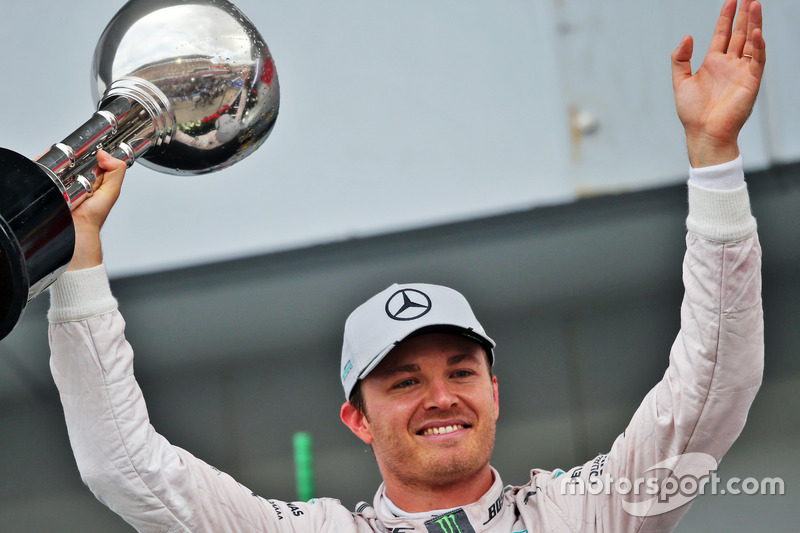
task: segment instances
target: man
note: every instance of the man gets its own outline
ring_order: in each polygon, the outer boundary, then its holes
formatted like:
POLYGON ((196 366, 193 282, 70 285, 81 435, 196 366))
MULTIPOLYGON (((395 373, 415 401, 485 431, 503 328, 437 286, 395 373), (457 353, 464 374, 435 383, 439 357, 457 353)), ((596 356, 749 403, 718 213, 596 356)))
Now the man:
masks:
POLYGON ((96 194, 75 210, 76 250, 68 272, 51 288, 51 367, 62 398, 71 442, 82 477, 99 499, 141 531, 183 531, 480 532, 668 531, 689 507, 654 497, 629 497, 619 492, 569 491, 571 485, 595 486, 603 480, 645 478, 649 469, 665 461, 676 476, 702 465, 699 456, 718 461, 741 431, 748 410, 762 379, 763 335, 760 290, 760 252, 736 141, 757 97, 765 61, 759 2, 743 0, 737 16, 735 0, 725 1, 708 54, 697 73, 691 72, 692 40, 687 35, 671 56, 677 111, 685 129, 690 162, 688 230, 681 326, 664 379, 650 392, 610 451, 566 473, 534 470, 527 486, 505 488, 490 462, 499 408, 497 379, 491 374, 495 347, 460 294, 448 288, 420 284, 390 287, 355 310, 346 323, 341 376, 347 400, 341 408, 341 420, 361 439, 372 446, 384 480, 371 507, 363 503, 353 514, 331 498, 291 503, 260 499, 230 477, 170 444, 150 427, 145 404, 132 372, 132 350, 124 338, 124 324, 108 287, 98 232, 118 196, 125 166, 102 152, 97 158, 105 173, 96 194))

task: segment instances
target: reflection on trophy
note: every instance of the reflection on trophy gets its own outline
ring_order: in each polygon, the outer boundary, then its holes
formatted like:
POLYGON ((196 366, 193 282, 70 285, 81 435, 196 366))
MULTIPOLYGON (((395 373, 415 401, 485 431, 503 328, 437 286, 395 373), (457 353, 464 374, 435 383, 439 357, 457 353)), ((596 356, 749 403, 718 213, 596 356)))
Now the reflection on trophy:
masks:
POLYGON ((136 160, 160 172, 182 175, 200 174, 220 170, 246 157, 262 144, 274 126, 279 106, 279 85, 273 59, 264 40, 250 22, 236 7, 224 0, 131 0, 116 14, 103 33, 96 47, 92 71, 93 95, 99 110, 86 122, 34 162, 10 150, 0 148, 0 340, 13 329, 27 304, 64 272, 74 249, 74 232, 70 211, 92 194, 97 173, 96 150, 103 149, 130 165, 136 160))

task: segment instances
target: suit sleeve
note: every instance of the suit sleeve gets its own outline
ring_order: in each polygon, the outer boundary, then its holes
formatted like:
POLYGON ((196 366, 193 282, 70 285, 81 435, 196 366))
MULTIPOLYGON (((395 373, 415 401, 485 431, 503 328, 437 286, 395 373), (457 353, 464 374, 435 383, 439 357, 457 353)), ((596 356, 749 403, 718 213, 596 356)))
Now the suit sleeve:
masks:
POLYGON ((550 498, 555 501, 575 529, 583 531, 670 531, 687 510, 694 494, 655 494, 647 491, 674 488, 663 484, 671 471, 674 481, 690 476, 699 481, 711 473, 741 432, 762 378, 764 357, 763 318, 761 299, 761 251, 745 185, 728 191, 704 189, 690 182, 687 248, 683 263, 684 296, 681 308, 681 327, 670 352, 669 365, 661 381, 648 393, 625 430, 615 441, 610 451, 552 481, 548 489, 550 498), (568 483, 577 481, 596 491, 570 495, 568 483), (655 483, 649 489, 646 480, 655 483), (620 479, 631 482, 627 487, 620 479))
POLYGON ((98 499, 140 531, 164 532, 241 531, 325 531, 328 523, 338 520, 343 532, 353 528, 353 517, 336 500, 325 499, 308 502, 284 502, 260 498, 232 478, 170 443, 152 427, 142 393, 133 375, 133 352, 124 335, 125 323, 110 292, 103 266, 85 271, 67 272, 51 289, 50 330, 51 368, 63 405, 69 437, 81 477, 98 499))

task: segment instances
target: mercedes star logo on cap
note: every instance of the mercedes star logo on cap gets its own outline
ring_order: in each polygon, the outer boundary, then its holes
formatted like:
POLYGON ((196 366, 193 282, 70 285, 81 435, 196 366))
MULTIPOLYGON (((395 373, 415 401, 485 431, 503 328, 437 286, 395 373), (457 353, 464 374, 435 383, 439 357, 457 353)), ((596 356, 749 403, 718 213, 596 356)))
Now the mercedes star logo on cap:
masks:
POLYGON ((404 321, 416 319, 424 315, 429 312, 432 306, 430 298, 424 293, 415 289, 401 289, 393 294, 388 300, 385 307, 387 315, 394 320, 404 321))

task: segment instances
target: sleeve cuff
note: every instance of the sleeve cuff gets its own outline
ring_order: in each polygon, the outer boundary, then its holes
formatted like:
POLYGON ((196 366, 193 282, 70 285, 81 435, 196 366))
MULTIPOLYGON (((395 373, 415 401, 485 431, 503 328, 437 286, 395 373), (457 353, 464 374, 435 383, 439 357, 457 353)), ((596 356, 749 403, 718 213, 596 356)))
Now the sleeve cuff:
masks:
POLYGON ((719 190, 734 190, 740 188, 745 182, 742 157, 740 154, 736 159, 722 164, 705 167, 695 168, 690 167, 689 174, 689 182, 706 189, 719 190))
POLYGON ((755 219, 751 214, 749 198, 747 187, 743 184, 734 190, 716 190, 704 188, 696 185, 690 180, 688 185, 689 207, 689 213, 686 222, 687 228, 690 232, 708 240, 716 242, 732 242, 742 240, 754 234, 757 228, 755 219))
POLYGON ((111 291, 105 266, 102 264, 91 268, 64 272, 50 287, 50 308, 48 312, 48 319, 50 323, 57 323, 81 320, 108 313, 117 309, 118 304, 111 291))

